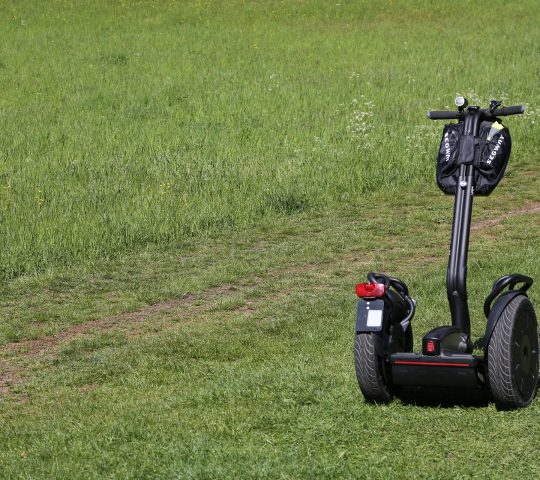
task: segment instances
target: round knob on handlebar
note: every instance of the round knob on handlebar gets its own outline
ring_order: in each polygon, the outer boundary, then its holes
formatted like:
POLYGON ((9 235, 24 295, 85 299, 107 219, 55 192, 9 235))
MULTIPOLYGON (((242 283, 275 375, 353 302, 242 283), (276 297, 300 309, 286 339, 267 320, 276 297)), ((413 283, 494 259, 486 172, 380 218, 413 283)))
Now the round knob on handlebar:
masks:
POLYGON ((468 103, 468 101, 465 97, 461 96, 457 96, 455 99, 455 104, 460 110, 460 111, 467 107, 468 103))

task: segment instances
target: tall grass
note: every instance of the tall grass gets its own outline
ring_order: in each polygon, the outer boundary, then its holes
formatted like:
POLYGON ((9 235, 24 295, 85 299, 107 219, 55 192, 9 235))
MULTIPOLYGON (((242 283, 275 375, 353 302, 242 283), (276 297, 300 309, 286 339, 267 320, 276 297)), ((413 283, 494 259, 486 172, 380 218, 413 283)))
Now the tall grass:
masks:
MULTIPOLYGON (((490 2, 490 6, 462 1, 447 2, 411 1, 392 2, 187 2, 23 1, 1 2, 0 20, 0 276, 4 279, 54 266, 90 261, 149 245, 179 245, 188 238, 259 222, 269 217, 348 202, 360 202, 377 189, 433 188, 434 155, 441 125, 429 124, 424 111, 449 106, 455 93, 508 99, 508 103, 538 104, 537 73, 540 11, 536 2, 490 2), (504 11, 503 19, 492 12, 504 11)), ((513 119, 515 144, 513 160, 517 165, 538 160, 539 130, 535 108, 526 119, 513 119)))

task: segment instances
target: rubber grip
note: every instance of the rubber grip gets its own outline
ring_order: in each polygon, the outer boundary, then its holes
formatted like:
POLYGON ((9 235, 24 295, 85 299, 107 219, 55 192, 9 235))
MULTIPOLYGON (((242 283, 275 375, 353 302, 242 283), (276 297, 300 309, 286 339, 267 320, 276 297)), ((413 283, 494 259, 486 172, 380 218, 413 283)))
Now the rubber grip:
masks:
POLYGON ((515 106, 511 106, 498 109, 493 112, 493 116, 505 116, 521 114, 525 113, 526 107, 522 105, 517 105, 515 106))
POLYGON ((428 111, 426 116, 430 119, 435 120, 452 119, 456 119, 460 117, 461 113, 462 112, 450 111, 428 111))

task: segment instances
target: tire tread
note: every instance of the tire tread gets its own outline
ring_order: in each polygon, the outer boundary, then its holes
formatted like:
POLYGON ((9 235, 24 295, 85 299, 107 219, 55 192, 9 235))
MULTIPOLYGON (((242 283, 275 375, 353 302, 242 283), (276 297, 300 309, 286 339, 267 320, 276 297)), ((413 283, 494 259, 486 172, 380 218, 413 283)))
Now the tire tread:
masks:
POLYGON ((537 389, 535 388, 532 395, 527 398, 523 397, 514 383, 512 371, 514 364, 512 357, 512 345, 515 322, 517 313, 520 308, 532 308, 532 305, 527 297, 523 296, 518 296, 511 301, 502 313, 494 329, 489 344, 487 358, 489 383, 493 398, 498 409, 505 410, 525 407, 531 403, 534 398, 537 389))
POLYGON ((361 333, 356 335, 354 345, 355 370, 359 386, 362 393, 368 403, 387 403, 391 401, 392 395, 384 380, 381 369, 381 360, 378 356, 375 349, 374 335, 370 333, 361 333))

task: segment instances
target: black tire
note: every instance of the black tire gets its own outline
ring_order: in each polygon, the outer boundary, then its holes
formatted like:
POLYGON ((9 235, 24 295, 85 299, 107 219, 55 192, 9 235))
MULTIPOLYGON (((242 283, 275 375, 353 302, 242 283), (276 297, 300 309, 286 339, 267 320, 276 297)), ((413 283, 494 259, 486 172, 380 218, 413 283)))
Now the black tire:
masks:
POLYGON ((369 333, 361 333, 356 334, 354 346, 355 369, 359 386, 362 393, 368 403, 379 403, 384 404, 390 402, 393 397, 391 390, 385 381, 383 369, 383 359, 377 355, 375 347, 375 334, 369 333))
POLYGON ((493 331, 488 347, 487 356, 488 380, 494 401, 498 410, 507 410, 521 408, 530 404, 536 395, 538 383, 538 336, 536 316, 532 305, 527 297, 520 295, 513 299, 503 311, 493 331))

